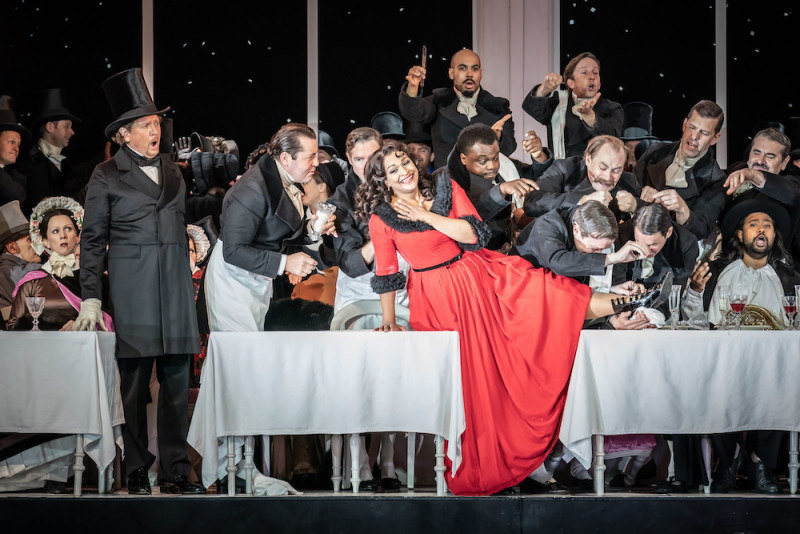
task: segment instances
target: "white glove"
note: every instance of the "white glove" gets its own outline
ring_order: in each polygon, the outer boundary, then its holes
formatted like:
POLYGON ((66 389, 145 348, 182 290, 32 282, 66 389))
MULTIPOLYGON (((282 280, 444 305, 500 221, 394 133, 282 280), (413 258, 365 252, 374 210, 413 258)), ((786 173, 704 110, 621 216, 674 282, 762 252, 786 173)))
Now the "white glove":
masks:
POLYGON ((90 298, 83 301, 81 305, 81 309, 72 327, 72 331, 92 331, 96 330, 96 325, 99 324, 103 331, 108 331, 104 323, 101 307, 101 300, 94 298, 90 298))

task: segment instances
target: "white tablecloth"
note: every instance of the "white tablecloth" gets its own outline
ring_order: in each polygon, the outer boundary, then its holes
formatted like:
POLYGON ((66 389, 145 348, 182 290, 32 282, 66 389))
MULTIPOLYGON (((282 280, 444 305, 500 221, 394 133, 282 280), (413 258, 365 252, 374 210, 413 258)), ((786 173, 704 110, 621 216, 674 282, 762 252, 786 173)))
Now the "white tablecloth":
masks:
POLYGON ((559 437, 585 467, 590 465, 592 453, 592 434, 615 435, 635 433, 704 434, 751 430, 800 431, 800 332, 796 331, 583 331, 578 347, 559 437))
POLYGON ((456 332, 418 332, 327 331, 311 332, 211 333, 200 389, 187 440, 203 457, 203 483, 206 487, 226 475, 223 437, 231 436, 301 434, 343 434, 365 432, 402 431, 441 435, 450 442, 447 454, 456 469, 460 462, 460 436, 466 428, 461 383, 458 337, 456 332))
POLYGON ((35 433, 84 434, 84 449, 101 469, 105 469, 115 458, 115 442, 122 448, 120 425, 125 423, 119 391, 119 380, 115 358, 115 337, 113 333, 97 332, 0 332, 0 432, 35 433))

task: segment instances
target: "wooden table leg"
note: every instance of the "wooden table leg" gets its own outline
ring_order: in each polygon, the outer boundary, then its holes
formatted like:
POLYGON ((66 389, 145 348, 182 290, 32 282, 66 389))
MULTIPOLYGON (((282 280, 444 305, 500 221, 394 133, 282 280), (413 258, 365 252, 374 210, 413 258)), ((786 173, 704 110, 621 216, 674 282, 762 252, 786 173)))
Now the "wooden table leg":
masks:
POLYGON ((604 491, 605 473, 606 467, 604 463, 604 436, 599 434, 594 436, 595 455, 594 478, 594 489, 596 494, 601 496, 604 495, 604 491))
POLYGON ((73 494, 80 497, 82 489, 82 483, 83 473, 85 469, 84 462, 84 458, 85 454, 84 449, 84 434, 77 434, 76 439, 76 448, 74 468, 74 477, 73 494))
POLYGON ((435 465, 434 469, 436 476, 437 496, 444 496, 446 489, 445 479, 444 478, 446 469, 444 463, 444 437, 437 435, 435 437, 435 465))
POLYGON ((342 448, 343 442, 342 435, 338 434, 335 434, 331 436, 332 471, 332 479, 333 489, 335 493, 340 491, 342 480, 342 448))
POLYGON ((416 432, 408 432, 407 437, 407 490, 413 490, 415 485, 415 463, 416 441, 416 432))
POLYGON ((362 436, 357 433, 349 435, 349 441, 351 456, 351 481, 353 493, 359 493, 360 477, 360 466, 361 462, 360 451, 360 447, 362 436))
POLYGON ((231 496, 235 496, 235 478, 237 469, 235 459, 235 440, 234 436, 226 436, 227 446, 227 465, 226 469, 227 473, 228 495, 231 496))
POLYGON ((789 463, 788 465, 789 469, 790 491, 793 496, 797 493, 798 479, 798 468, 800 468, 800 464, 798 462, 798 431, 791 431, 789 434, 789 463))
POLYGON ((254 436, 245 436, 244 441, 244 471, 246 479, 245 489, 245 493, 249 495, 253 494, 253 479, 254 463, 253 459, 254 453, 254 436))

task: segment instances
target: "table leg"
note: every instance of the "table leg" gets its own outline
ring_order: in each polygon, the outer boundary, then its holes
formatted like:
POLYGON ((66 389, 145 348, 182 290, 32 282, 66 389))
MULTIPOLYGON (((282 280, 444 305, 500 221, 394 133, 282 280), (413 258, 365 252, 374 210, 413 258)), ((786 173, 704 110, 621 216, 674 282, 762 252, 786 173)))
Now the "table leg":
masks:
POLYGON ((254 453, 254 436, 245 436, 244 447, 244 458, 245 462, 244 467, 244 471, 246 479, 245 493, 249 495, 253 494, 253 477, 254 463, 253 459, 254 453))
POLYGON ((701 438, 701 452, 707 477, 708 485, 703 487, 703 492, 706 494, 710 494, 710 487, 712 480, 712 470, 711 466, 712 460, 712 448, 709 435, 705 434, 701 438))
POLYGON ((81 495, 83 471, 85 470, 84 461, 85 452, 84 451, 84 434, 77 434, 76 439, 76 450, 74 468, 74 478, 73 493, 76 497, 81 495))
POLYGON ((335 434, 331 436, 332 471, 332 483, 334 492, 339 492, 341 488, 342 478, 342 443, 343 445, 342 435, 337 435, 335 434))
POLYGON ((98 494, 102 495, 105 493, 106 481, 106 477, 107 469, 102 469, 98 468, 98 494))
POLYGON ((415 463, 416 441, 416 432, 408 432, 407 437, 407 490, 413 490, 415 485, 415 463))
POLYGON ((604 435, 598 434, 594 436, 595 459, 594 472, 594 489, 596 494, 600 496, 604 495, 605 472, 606 468, 604 461, 605 454, 604 451, 604 435))
POLYGON ((444 474, 446 469, 444 463, 444 437, 437 435, 435 437, 435 465, 434 469, 436 476, 437 496, 444 496, 446 489, 444 474))
POLYGON ((227 473, 228 495, 231 496, 235 496, 235 480, 237 468, 235 461, 235 445, 234 436, 226 436, 227 446, 227 465, 226 469, 227 473))
POLYGON ((359 493, 360 477, 360 468, 361 462, 360 451, 361 435, 356 433, 349 435, 349 441, 351 456, 351 481, 353 493, 359 493))
POLYGON ((798 479, 798 468, 800 468, 800 464, 798 462, 798 431, 791 431, 789 434, 789 463, 790 491, 793 496, 797 493, 798 479))

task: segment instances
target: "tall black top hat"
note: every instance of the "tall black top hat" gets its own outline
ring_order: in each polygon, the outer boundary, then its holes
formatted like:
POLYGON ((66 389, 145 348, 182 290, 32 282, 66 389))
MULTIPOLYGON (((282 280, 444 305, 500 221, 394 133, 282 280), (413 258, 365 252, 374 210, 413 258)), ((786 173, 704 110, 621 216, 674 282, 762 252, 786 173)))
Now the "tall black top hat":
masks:
POLYGON ((403 130, 403 122, 401 117, 395 113, 386 111, 384 112, 380 112, 373 116, 370 122, 370 126, 381 134, 384 139, 395 139, 402 140, 405 138, 405 134, 403 130))
POLYGON ((19 133, 23 141, 26 140, 30 137, 30 133, 28 129, 21 125, 18 121, 15 113, 11 106, 12 98, 7 95, 0 95, 0 133, 9 130, 19 133))
POLYGON ((414 122, 410 121, 406 123, 405 130, 406 134, 405 139, 405 143, 420 143, 425 144, 432 148, 432 139, 430 129, 426 124, 419 122, 414 122))
POLYGON ((332 136, 323 130, 319 130, 318 135, 318 149, 324 150, 330 154, 335 156, 340 157, 339 151, 335 148, 334 143, 332 136))
POLYGON ((144 79, 140 68, 134 68, 113 75, 102 83, 102 87, 112 111, 115 120, 106 127, 105 132, 106 137, 111 139, 121 126, 138 118, 154 115, 161 115, 168 111, 169 107, 159 110, 153 101, 144 79))
POLYGON ((39 128, 43 123, 50 121, 69 120, 75 123, 79 123, 81 119, 72 114, 63 102, 62 91, 60 88, 51 88, 43 91, 36 95, 37 99, 37 111, 31 126, 35 130, 39 128))
POLYGON ((623 107, 624 118, 623 121, 623 131, 620 139, 624 141, 629 141, 649 139, 657 139, 652 134, 652 122, 653 108, 648 104, 641 102, 630 102, 623 107))

